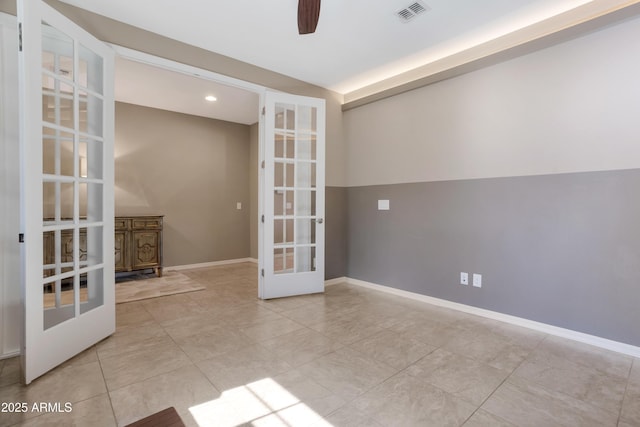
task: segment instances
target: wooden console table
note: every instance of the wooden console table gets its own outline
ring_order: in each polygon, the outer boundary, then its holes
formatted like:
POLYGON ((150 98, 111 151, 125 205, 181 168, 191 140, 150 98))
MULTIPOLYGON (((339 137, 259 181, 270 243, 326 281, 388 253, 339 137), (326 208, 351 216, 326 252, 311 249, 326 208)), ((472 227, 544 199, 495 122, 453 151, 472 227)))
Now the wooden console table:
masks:
POLYGON ((115 250, 115 272, 127 272, 152 268, 158 277, 162 277, 163 259, 162 233, 163 227, 163 216, 128 216, 115 218, 115 234, 114 238, 115 250))
MULTIPOLYGON (((163 224, 163 216, 124 216, 115 218, 115 229, 114 242, 115 250, 114 259, 116 272, 127 272, 146 269, 154 269, 157 276, 162 277, 163 261, 163 240, 162 236, 163 224)), ((61 263, 73 262, 73 232, 69 230, 61 230, 61 263)), ((51 265, 55 263, 55 243, 54 232, 52 231, 44 234, 43 260, 45 265, 51 265)), ((86 260, 86 250, 87 244, 86 229, 80 229, 80 260, 86 260)), ((55 274, 55 269, 48 269, 44 271, 45 277, 55 274)))

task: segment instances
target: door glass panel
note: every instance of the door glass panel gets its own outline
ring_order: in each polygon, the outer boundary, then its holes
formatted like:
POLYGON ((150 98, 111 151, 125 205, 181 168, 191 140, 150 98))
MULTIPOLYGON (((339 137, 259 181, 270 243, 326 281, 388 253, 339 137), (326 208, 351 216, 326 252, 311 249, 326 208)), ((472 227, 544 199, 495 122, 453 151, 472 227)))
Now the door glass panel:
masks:
POLYGON ((294 213, 294 201, 295 203, 294 196, 295 192, 287 190, 286 192, 285 205, 285 211, 286 215, 293 215, 294 213))
POLYGON ((274 185, 276 188, 280 187, 284 187, 284 183, 285 165, 284 163, 275 161, 274 166, 274 185))
POLYGON ((55 78, 53 82, 56 89, 52 91, 46 90, 43 89, 43 121, 49 123, 69 128, 73 128, 74 110, 73 93, 63 92, 59 90, 60 86, 60 81, 55 78))
POLYGON ((300 160, 316 160, 315 145, 315 138, 312 134, 301 133, 298 137, 298 143, 297 154, 298 152, 297 158, 300 160))
POLYGON ((296 150, 295 149, 295 138, 293 134, 289 133, 286 136, 286 158, 290 159, 294 159, 295 157, 296 150))
POLYGON ((303 218, 296 220, 296 244, 303 244, 301 245, 314 244, 315 242, 315 220, 303 218))
POLYGON ((46 278, 52 276, 56 274, 55 269, 54 249, 55 245, 55 235, 53 231, 48 231, 43 233, 43 277, 46 278))
POLYGON ((103 94, 103 59, 92 51, 80 44, 79 53, 79 76, 78 81, 79 85, 90 90, 98 94, 103 94))
POLYGON ((79 108, 79 131, 94 136, 102 137, 103 133, 103 102, 100 98, 83 91, 80 93, 79 108))
POLYGON ((74 80, 74 75, 73 59, 74 53, 74 42, 71 38, 59 30, 44 23, 42 29, 42 66, 44 70, 57 76, 61 76, 69 80, 74 80))
POLYGON ((81 266, 95 266, 103 263, 103 227, 97 225, 96 227, 80 228, 81 252, 80 256, 81 266))
POLYGON ((80 275, 80 313, 82 314, 87 312, 94 308, 101 306, 104 302, 104 274, 103 269, 96 269, 80 275))
POLYGON ((102 141, 91 139, 81 138, 79 144, 79 174, 80 178, 103 179, 103 145, 102 141))
POLYGON ((61 131, 43 126, 43 140, 42 144, 43 154, 43 173, 52 175, 73 176, 73 161, 74 157, 73 146, 73 134, 61 131))
POLYGON ((285 240, 284 239, 284 228, 285 230, 284 221, 286 220, 279 219, 275 219, 274 222, 274 243, 275 245, 279 245, 284 244, 285 240))
POLYGON ((56 268, 60 267, 60 273, 66 273, 74 270, 74 252, 75 238, 73 229, 67 229, 59 232, 59 237, 57 231, 55 236, 56 246, 55 256, 56 264, 56 268), (60 260, 60 264, 58 264, 58 259, 60 260))
POLYGON ((315 271, 315 248, 306 246, 304 247, 296 247, 296 272, 304 272, 315 271))
POLYGON ((74 207, 74 184, 70 182, 47 181, 43 183, 43 220, 58 222, 62 220, 68 220, 73 219, 74 207))
POLYGON ((293 242, 293 235, 294 219, 274 219, 274 245, 281 245, 293 242))
POLYGON ((285 194, 284 190, 275 190, 274 193, 274 215, 276 216, 280 216, 284 215, 285 209, 284 210, 285 200, 285 194))
POLYGON ((301 105, 298 106, 297 125, 297 129, 299 132, 310 131, 315 132, 317 129, 317 108, 308 106, 301 105))
POLYGON ((301 188, 311 188, 316 187, 316 164, 309 162, 297 162, 298 172, 296 179, 296 187, 301 188))
POLYGON ((102 221, 102 191, 103 189, 102 184, 82 182, 78 184, 79 188, 79 210, 80 220, 93 221, 102 221))
POLYGON ((292 163, 287 163, 286 166, 285 181, 286 187, 294 187, 295 173, 295 165, 292 163))
POLYGON ((274 124, 275 129, 282 129, 293 130, 295 127, 295 105, 287 104, 276 104, 275 109, 275 120, 274 124))
POLYGON ((294 248, 275 248, 274 251, 274 273, 277 274, 289 273, 293 272, 294 264, 294 248))
POLYGON ((285 147, 285 138, 283 133, 278 131, 275 135, 274 145, 275 149, 274 152, 274 156, 277 160, 278 159, 284 158, 285 147))
POLYGON ((284 250, 283 248, 275 248, 274 251, 274 273, 279 274, 283 273, 286 267, 285 263, 284 250))
POLYGON ((304 190, 296 191, 296 195, 295 214, 298 216, 316 216, 315 207, 315 191, 304 190))
POLYGON ((71 319, 75 317, 75 281, 73 276, 50 282, 45 282, 43 286, 43 307, 44 305, 43 327, 45 330, 71 319))
POLYGON ((295 129, 295 106, 293 105, 286 105, 285 108, 285 127, 287 130, 291 130, 295 129))

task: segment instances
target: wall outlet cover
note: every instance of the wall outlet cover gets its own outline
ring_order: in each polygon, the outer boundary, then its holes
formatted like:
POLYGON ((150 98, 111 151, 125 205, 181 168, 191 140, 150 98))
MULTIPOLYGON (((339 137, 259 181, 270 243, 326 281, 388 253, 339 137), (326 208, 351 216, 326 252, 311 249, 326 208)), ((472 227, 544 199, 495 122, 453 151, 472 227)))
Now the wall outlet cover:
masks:
POLYGON ((482 285, 482 275, 480 274, 473 274, 473 286, 476 287, 480 288, 482 285))

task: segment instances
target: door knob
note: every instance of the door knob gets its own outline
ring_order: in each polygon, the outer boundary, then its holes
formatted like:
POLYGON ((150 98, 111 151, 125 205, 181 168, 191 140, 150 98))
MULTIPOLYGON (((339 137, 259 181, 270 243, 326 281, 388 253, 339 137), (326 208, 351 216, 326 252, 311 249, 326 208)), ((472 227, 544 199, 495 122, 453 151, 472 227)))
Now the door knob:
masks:
POLYGON ((318 218, 314 220, 316 221, 315 222, 319 224, 322 224, 323 222, 323 218, 318 218))

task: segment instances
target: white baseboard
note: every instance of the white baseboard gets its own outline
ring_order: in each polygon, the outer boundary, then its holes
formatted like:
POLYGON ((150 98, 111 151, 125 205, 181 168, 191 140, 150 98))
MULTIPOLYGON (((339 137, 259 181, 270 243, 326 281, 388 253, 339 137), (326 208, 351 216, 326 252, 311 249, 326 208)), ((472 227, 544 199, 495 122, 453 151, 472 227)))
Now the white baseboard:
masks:
POLYGON ((257 262, 257 260, 253 258, 242 258, 240 259, 236 259, 216 261, 186 265, 170 266, 162 268, 165 271, 178 271, 192 269, 211 267, 218 266, 248 262, 257 262))
POLYGON ((343 278, 346 283, 387 293, 408 298, 438 306, 452 309, 512 324, 556 336, 595 346, 601 348, 613 351, 638 358, 640 355, 640 347, 635 346, 555 326, 493 311, 415 293, 351 278, 343 278))
POLYGON ((339 278, 328 279, 330 280, 325 280, 325 286, 330 286, 342 283, 346 283, 348 279, 345 277, 337 277, 339 278))
POLYGON ((11 352, 0 355, 0 360, 11 358, 15 357, 20 355, 20 351, 13 351, 15 352, 11 352))
POLYGON ((252 262, 253 263, 258 264, 259 260, 256 258, 247 258, 248 262, 252 262))

